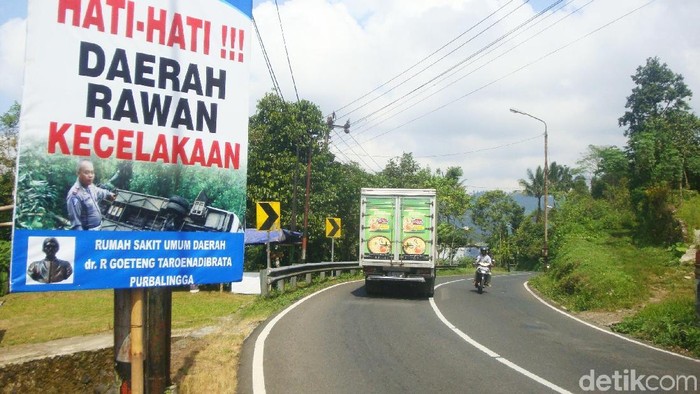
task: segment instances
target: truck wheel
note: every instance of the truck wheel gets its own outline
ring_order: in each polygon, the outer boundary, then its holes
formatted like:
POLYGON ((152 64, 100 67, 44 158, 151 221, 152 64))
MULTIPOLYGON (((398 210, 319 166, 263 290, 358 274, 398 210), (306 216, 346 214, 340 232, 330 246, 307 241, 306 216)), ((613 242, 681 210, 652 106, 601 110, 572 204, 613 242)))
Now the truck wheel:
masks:
POLYGON ((373 295, 377 293, 377 284, 373 282, 366 280, 365 281, 365 290, 367 295, 373 295))
POLYGON ((433 278, 426 281, 424 291, 425 295, 429 298, 434 296, 434 289, 435 279, 433 278))

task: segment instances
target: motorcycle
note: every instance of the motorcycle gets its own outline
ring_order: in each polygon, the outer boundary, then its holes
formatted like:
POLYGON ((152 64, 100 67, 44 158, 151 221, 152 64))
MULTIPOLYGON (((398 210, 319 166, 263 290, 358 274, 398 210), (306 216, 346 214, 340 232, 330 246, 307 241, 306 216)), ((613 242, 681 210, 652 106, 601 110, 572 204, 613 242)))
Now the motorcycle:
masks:
POLYGON ((491 274, 491 265, 486 263, 475 263, 476 268, 475 279, 474 284, 479 294, 483 293, 483 289, 485 285, 489 282, 491 274))

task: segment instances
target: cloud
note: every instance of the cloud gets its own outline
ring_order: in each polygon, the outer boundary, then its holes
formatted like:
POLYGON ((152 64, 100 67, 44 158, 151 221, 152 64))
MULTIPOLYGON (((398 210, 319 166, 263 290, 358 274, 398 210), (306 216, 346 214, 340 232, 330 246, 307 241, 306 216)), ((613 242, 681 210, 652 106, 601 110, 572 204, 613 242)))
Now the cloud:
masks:
POLYGON ((8 97, 7 102, 2 108, 8 108, 14 100, 20 101, 22 94, 22 87, 24 64, 24 55, 25 41, 26 19, 15 18, 9 20, 0 26, 0 97, 4 96, 8 97))
MULTIPOLYGON (((421 164, 432 169, 460 166, 464 169, 466 183, 481 188, 518 189, 518 179, 526 177, 526 169, 543 165, 543 123, 508 111, 512 106, 546 120, 549 135, 548 160, 574 167, 589 145, 624 145, 626 141, 616 119, 624 114, 626 99, 634 85, 630 77, 649 57, 658 56, 675 72, 683 75, 691 91, 700 89, 700 72, 698 68, 700 28, 692 16, 700 14, 700 2, 689 0, 650 3, 642 0, 596 1, 573 0, 536 18, 536 11, 522 2, 447 0, 429 2, 289 0, 279 6, 286 46, 300 97, 317 103, 325 114, 335 110, 342 125, 349 118, 352 124, 350 136, 334 133, 332 147, 342 161, 354 160, 373 172, 382 169, 388 159, 411 151, 421 164), (457 40, 435 56, 418 63, 458 36, 457 40), (453 75, 444 81, 440 75, 453 75)), ((277 78, 287 101, 295 99, 277 12, 272 2, 266 2, 253 11, 277 78)), ((257 59, 253 65, 252 100, 271 88, 265 65, 257 59)))

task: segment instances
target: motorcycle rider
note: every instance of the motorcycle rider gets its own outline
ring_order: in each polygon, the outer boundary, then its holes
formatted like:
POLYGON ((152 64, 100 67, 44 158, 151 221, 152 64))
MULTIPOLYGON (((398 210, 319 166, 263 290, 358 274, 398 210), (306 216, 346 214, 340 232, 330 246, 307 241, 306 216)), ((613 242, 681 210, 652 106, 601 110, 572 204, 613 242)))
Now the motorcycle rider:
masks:
MULTIPOLYGON (((490 269, 493 265, 493 261, 490 256, 488 248, 484 247, 480 247, 480 255, 476 259, 473 265, 476 267, 480 265, 487 265, 490 269)), ((491 274, 487 274, 485 281, 485 285, 490 287, 491 274)), ((476 271, 473 281, 476 286, 476 271)))

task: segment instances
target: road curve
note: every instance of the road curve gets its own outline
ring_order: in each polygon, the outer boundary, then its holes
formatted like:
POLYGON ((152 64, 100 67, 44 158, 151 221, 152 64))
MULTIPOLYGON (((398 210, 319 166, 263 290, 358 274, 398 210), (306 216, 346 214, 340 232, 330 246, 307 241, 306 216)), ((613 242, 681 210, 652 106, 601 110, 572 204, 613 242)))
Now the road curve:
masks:
POLYGON ((484 294, 478 294, 467 280, 458 277, 440 278, 433 299, 417 298, 404 289, 394 288, 378 297, 367 297, 362 281, 338 285, 306 298, 263 324, 246 340, 241 355, 238 377, 238 393, 409 393, 516 392, 520 393, 605 391, 630 391, 657 387, 660 391, 671 386, 692 392, 700 375, 700 362, 635 344, 593 328, 566 316, 541 302, 523 286, 529 275, 496 276, 484 294))

